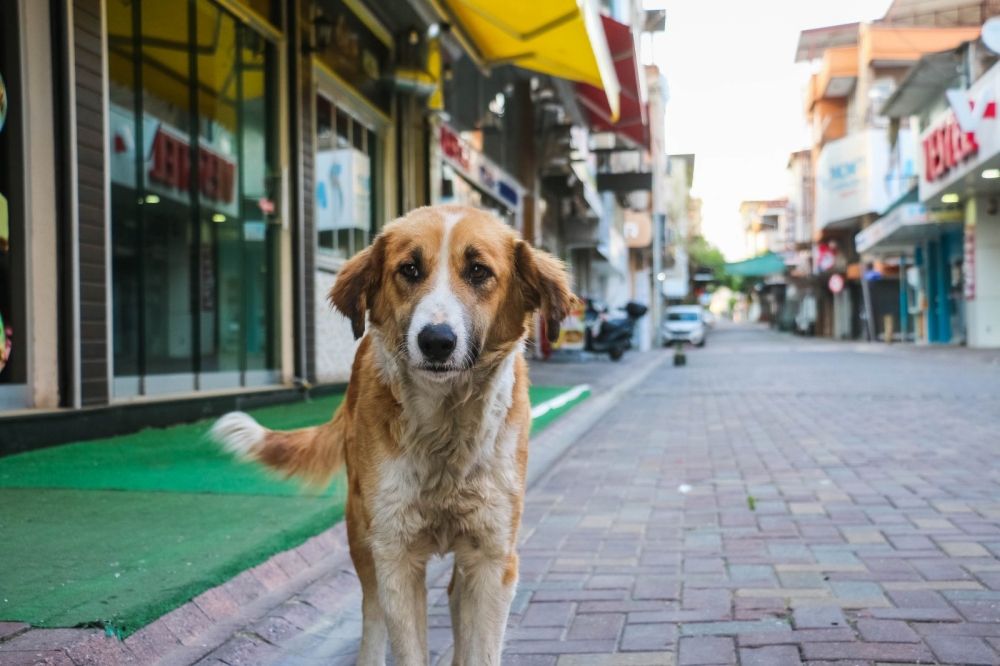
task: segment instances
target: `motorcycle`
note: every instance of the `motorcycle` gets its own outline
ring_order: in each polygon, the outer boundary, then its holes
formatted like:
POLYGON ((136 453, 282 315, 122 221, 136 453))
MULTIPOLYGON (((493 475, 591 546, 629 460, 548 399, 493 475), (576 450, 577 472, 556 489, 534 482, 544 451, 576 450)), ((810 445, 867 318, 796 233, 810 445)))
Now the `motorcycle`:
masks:
POLYGON ((601 353, 608 353, 612 360, 617 361, 621 359, 625 351, 631 348, 636 322, 645 315, 648 309, 645 305, 633 302, 627 303, 624 309, 626 317, 612 318, 608 313, 606 308, 599 308, 592 299, 586 299, 586 307, 584 319, 586 331, 585 349, 590 352, 601 353))

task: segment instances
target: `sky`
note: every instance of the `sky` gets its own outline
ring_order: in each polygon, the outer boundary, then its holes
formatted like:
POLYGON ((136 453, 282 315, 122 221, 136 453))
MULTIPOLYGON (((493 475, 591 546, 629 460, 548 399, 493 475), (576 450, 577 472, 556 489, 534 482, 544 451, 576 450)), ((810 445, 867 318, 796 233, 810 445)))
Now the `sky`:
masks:
POLYGON ((665 141, 668 154, 694 153, 696 157, 692 195, 703 198, 703 234, 731 260, 743 258, 745 254, 739 216, 739 202, 749 199, 767 199, 787 196, 789 179, 787 165, 790 153, 809 147, 804 115, 804 87, 812 70, 809 63, 793 63, 799 32, 804 29, 882 18, 891 0, 643 0, 646 9, 663 8, 667 9, 666 31, 652 42, 652 59, 669 81, 670 99, 666 107, 665 141))

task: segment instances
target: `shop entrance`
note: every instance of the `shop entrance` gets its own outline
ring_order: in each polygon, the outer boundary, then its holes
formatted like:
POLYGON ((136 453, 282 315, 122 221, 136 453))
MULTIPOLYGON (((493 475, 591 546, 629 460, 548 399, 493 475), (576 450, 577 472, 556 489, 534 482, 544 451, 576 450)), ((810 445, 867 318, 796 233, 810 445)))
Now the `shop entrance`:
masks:
POLYGON ((108 0, 111 172, 114 394, 116 398, 273 384, 279 381, 278 267, 280 222, 275 201, 280 182, 277 160, 277 45, 210 0, 108 0))

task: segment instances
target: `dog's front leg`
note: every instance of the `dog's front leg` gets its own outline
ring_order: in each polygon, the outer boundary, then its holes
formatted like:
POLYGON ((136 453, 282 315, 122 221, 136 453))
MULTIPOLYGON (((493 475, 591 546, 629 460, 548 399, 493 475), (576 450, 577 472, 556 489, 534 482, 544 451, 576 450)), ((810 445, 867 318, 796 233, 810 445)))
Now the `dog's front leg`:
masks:
POLYGON ((452 593, 457 596, 452 602, 461 609, 459 613, 453 614, 452 621, 459 624, 457 630, 455 663, 464 666, 500 666, 503 639, 511 603, 515 592, 518 574, 518 557, 512 549, 500 557, 490 555, 477 548, 468 546, 456 550, 456 567, 462 572, 452 593))
POLYGON ((389 640, 397 666, 426 666, 429 661, 427 634, 426 558, 416 558, 413 553, 404 552, 393 556, 375 555, 379 597, 389 636, 389 640))

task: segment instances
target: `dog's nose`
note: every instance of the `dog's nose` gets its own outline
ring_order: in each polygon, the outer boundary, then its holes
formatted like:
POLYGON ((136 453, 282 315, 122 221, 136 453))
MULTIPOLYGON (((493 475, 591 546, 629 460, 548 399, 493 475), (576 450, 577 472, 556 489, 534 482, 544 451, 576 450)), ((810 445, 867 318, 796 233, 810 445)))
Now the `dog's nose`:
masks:
POLYGON ((456 346, 457 338, 452 328, 448 324, 426 325, 418 335, 417 340, 419 348, 425 357, 431 362, 443 362, 451 355, 456 346))

